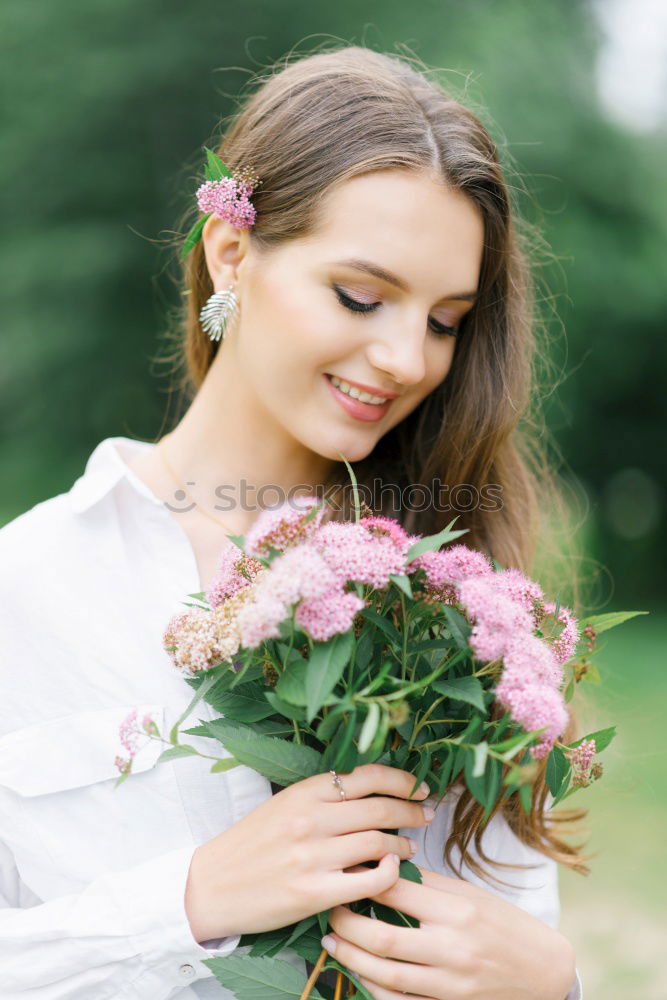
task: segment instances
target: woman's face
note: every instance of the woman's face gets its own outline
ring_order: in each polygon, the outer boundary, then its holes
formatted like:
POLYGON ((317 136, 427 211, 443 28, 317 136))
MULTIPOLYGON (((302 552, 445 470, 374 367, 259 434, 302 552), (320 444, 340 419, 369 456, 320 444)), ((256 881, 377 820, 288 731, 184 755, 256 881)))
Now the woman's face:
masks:
MULTIPOLYGON (((316 234, 294 241, 265 257, 248 252, 238 266, 237 292, 241 305, 240 320, 220 347, 217 359, 235 385, 235 395, 242 389, 287 435, 318 455, 340 462, 339 451, 353 462, 368 456, 380 438, 401 421, 442 382, 450 368, 456 346, 456 330, 465 314, 472 308, 481 265, 484 229, 480 212, 467 197, 417 173, 391 169, 347 180, 331 191, 323 206, 323 221, 316 234), (390 397, 381 405, 355 400, 333 385, 331 378, 369 387, 372 395, 390 397)), ((223 279, 215 287, 227 286, 223 279)))

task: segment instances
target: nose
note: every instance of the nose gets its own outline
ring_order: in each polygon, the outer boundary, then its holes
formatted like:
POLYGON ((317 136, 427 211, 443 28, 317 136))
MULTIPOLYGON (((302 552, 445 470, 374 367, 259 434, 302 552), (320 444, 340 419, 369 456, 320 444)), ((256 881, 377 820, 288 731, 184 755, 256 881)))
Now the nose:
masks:
POLYGON ((425 354, 425 339, 426 333, 425 324, 415 321, 411 323, 395 323, 387 324, 382 331, 375 330, 367 347, 367 358, 374 369, 384 371, 394 382, 407 386, 419 384, 424 378, 426 373, 425 354))

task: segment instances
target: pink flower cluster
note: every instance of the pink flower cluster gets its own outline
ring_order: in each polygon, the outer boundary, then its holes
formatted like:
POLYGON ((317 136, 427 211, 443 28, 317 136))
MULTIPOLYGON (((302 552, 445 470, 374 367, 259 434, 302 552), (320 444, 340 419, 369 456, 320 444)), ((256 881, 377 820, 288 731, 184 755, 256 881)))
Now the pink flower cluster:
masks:
MULTIPOLYGON (((140 733, 136 726, 137 711, 135 708, 123 721, 119 728, 119 738, 124 748, 129 754, 128 758, 124 758, 119 755, 115 757, 115 765, 121 774, 131 770, 133 759, 138 749, 138 740, 140 733)), ((157 726, 150 714, 146 714, 142 721, 142 731, 149 735, 160 735, 157 726)))
POLYGON ((594 740, 590 739, 584 739, 575 747, 563 754, 569 759, 572 770, 572 782, 573 786, 586 786, 591 783, 592 772, 593 768, 593 761, 596 751, 596 745, 594 740))
POLYGON ((256 211, 249 199, 252 192, 252 186, 235 177, 225 177, 218 180, 207 181, 198 188, 196 194, 197 201, 200 211, 213 214, 218 217, 229 221, 234 228, 241 229, 250 227, 255 223, 256 211))
POLYGON ((414 560, 410 567, 424 569, 426 590, 445 603, 460 606, 472 624, 469 642, 475 656, 482 662, 502 661, 502 675, 495 689, 496 699, 526 731, 544 729, 540 742, 531 751, 535 759, 546 756, 568 722, 567 711, 561 691, 564 678, 562 664, 573 655, 579 637, 577 624, 569 608, 561 607, 555 617, 555 604, 545 601, 541 587, 514 568, 495 572, 489 559, 482 553, 460 544, 444 550, 426 552, 414 560), (561 626, 558 634, 550 641, 533 633, 551 615, 561 626))
POLYGON ((569 609, 545 602, 541 587, 514 568, 496 572, 488 556, 461 544, 437 551, 427 551, 407 562, 407 553, 420 536, 409 535, 396 520, 378 516, 362 517, 359 522, 323 522, 324 506, 316 496, 300 497, 298 510, 286 503, 276 509, 263 511, 245 536, 244 554, 228 549, 222 553, 219 572, 206 593, 212 612, 198 607, 174 617, 164 636, 175 664, 195 673, 232 658, 241 646, 251 650, 267 639, 280 637, 280 626, 293 612, 295 623, 319 642, 351 629, 355 615, 364 607, 364 600, 347 586, 358 583, 380 590, 388 585, 392 576, 424 570, 420 579, 423 592, 432 599, 461 608, 472 625, 469 643, 476 658, 484 662, 501 661, 503 672, 494 692, 497 700, 510 712, 512 719, 528 731, 543 729, 541 740, 531 751, 536 758, 546 756, 567 723, 567 712, 561 692, 564 677, 562 665, 573 653, 578 639, 578 626, 569 609), (543 625, 551 617, 558 625, 558 635, 544 634, 543 625), (280 552, 267 568, 258 560, 269 556, 271 548, 280 552))

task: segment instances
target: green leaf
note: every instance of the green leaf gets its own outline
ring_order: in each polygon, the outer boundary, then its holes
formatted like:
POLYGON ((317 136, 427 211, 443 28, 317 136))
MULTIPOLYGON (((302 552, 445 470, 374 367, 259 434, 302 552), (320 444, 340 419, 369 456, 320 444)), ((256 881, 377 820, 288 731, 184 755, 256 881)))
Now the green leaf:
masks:
POLYGON ((201 237, 203 228, 207 220, 212 213, 208 213, 197 220, 188 233, 181 248, 179 256, 182 261, 191 250, 197 243, 201 237))
POLYGON ((526 814, 530 813, 532 802, 532 787, 529 783, 521 786, 518 791, 521 804, 526 814))
POLYGON ((448 745, 445 749, 447 754, 440 757, 441 765, 438 771, 438 781, 437 792, 438 798, 442 798, 446 791, 450 781, 455 760, 458 752, 453 748, 448 745))
POLYGON ((402 591, 410 598, 414 597, 409 576, 405 574, 398 575, 390 574, 390 580, 402 591))
POLYGON ((332 708, 324 718, 320 722, 316 730, 316 737, 323 742, 329 741, 339 726, 343 721, 343 713, 345 709, 345 705, 341 703, 332 708))
POLYGON ((568 745, 569 748, 576 748, 584 739, 589 740, 594 740, 596 749, 596 753, 599 753, 608 746, 616 735, 616 725, 608 728, 594 732, 585 736, 573 743, 568 745))
POLYGON ((422 876, 418 867, 412 862, 408 860, 401 860, 399 867, 399 877, 418 884, 422 884, 422 876))
POLYGON ((494 750, 504 755, 505 760, 510 761, 517 753, 531 742, 534 738, 534 734, 523 731, 505 740, 498 743, 492 744, 494 750))
POLYGON ((381 921, 402 927, 420 927, 420 921, 414 917, 396 909, 374 901, 372 905, 377 918, 381 921))
POLYGON ((217 698, 216 707, 226 718, 242 722, 249 723, 264 719, 274 713, 272 707, 267 701, 265 696, 267 687, 263 680, 252 680, 231 691, 223 693, 217 698))
POLYGON ((360 520, 360 504, 357 480, 354 472, 350 464, 341 451, 338 451, 339 456, 346 466, 352 484, 353 494, 353 500, 355 511, 355 522, 358 524, 360 520))
POLYGON ((284 786, 321 772, 321 755, 313 748, 287 740, 258 734, 253 727, 247 727, 222 720, 214 720, 206 725, 209 730, 239 762, 257 771, 268 779, 284 786))
POLYGON ((198 754, 198 750, 188 745, 180 744, 178 745, 167 749, 161 753, 156 763, 158 764, 177 758, 198 754))
POLYGON ((307 721, 310 722, 340 679, 349 661, 354 644, 353 630, 343 633, 338 633, 325 643, 316 643, 309 661, 306 679, 307 711, 307 721))
POLYGON ((438 533, 429 536, 425 536, 413 545, 408 551, 405 558, 405 563, 410 563, 419 555, 426 551, 438 550, 444 544, 466 533, 468 529, 453 531, 449 530, 458 518, 458 514, 448 525, 438 533))
POLYGON ((474 753, 474 764, 472 772, 472 777, 479 777, 483 775, 485 768, 488 755, 488 744, 484 741, 475 746, 474 753))
POLYGON ((567 777, 570 771, 570 766, 561 749, 554 746, 550 752, 547 760, 546 773, 546 781, 553 797, 556 798, 561 790, 564 781, 567 777))
MULTIPOLYGON (((279 1000, 283 998, 300 998, 306 983, 306 976, 287 961, 274 958, 233 955, 202 960, 202 964, 208 967, 220 983, 240 1000, 279 1000)), ((313 988, 309 995, 316 1000, 323 1000, 321 993, 313 988)))
POLYGON ((293 660, 286 666, 285 671, 281 676, 276 685, 275 690, 279 697, 292 704, 304 707, 308 704, 306 689, 306 678, 309 668, 309 662, 300 656, 299 661, 293 660))
POLYGON ((357 751, 352 742, 357 722, 357 713, 354 708, 349 714, 344 728, 338 734, 336 754, 333 765, 333 769, 345 772, 346 768, 342 765, 347 762, 349 757, 353 756, 356 762, 357 751))
POLYGON ((358 742, 358 750, 360 754, 364 754, 369 748, 375 735, 380 719, 380 709, 377 702, 372 702, 368 708, 368 713, 362 727, 358 742))
POLYGON ((240 762, 233 757, 226 758, 222 758, 213 763, 210 769, 210 773, 215 773, 227 771, 239 765, 240 762))
POLYGON ((627 611, 623 612, 613 612, 580 619, 580 627, 582 631, 588 624, 592 625, 596 632, 600 633, 616 626, 627 620, 639 615, 644 615, 650 613, 647 611, 627 611))
POLYGON ((288 947, 296 940, 311 928, 317 924, 317 915, 315 914, 304 918, 299 922, 296 925, 286 941, 285 947, 288 947))
POLYGON ((420 751, 420 762, 414 774, 415 780, 410 792, 410 796, 414 795, 417 789, 425 777, 429 770, 431 765, 432 753, 431 748, 426 748, 426 750, 420 751))
POLYGON ((370 621, 388 637, 395 646, 402 649, 402 636, 390 621, 384 616, 378 613, 374 608, 367 607, 360 610, 359 614, 370 621))
POLYGON ((169 739, 172 744, 176 744, 178 739, 178 729, 182 722, 187 718, 194 708, 204 696, 219 680, 219 675, 211 670, 200 683, 194 696, 184 711, 176 721, 170 733, 169 739))
POLYGON ((329 917, 331 912, 331 907, 325 911, 321 911, 316 915, 318 920, 319 927, 321 932, 321 937, 326 933, 328 926, 329 917))
POLYGON ((456 644, 459 649, 467 649, 468 645, 468 639, 471 631, 471 627, 462 614, 454 608, 443 604, 442 607, 442 612, 447 624, 447 626, 456 644))
POLYGON ((469 703, 484 713, 485 709, 484 698, 484 689, 478 678, 468 675, 449 679, 437 678, 431 685, 433 689, 451 699, 469 703))
POLYGON ((291 704, 278 696, 275 690, 267 690, 265 697, 267 701, 277 713, 288 719, 298 721, 306 721, 306 712, 304 707, 291 704))
POLYGON ((484 777, 484 773, 475 776, 474 771, 476 760, 476 747, 475 750, 471 749, 466 749, 465 753, 464 774, 467 787, 475 799, 483 806, 487 806, 486 782, 484 777))
POLYGON ((502 778, 502 766, 501 762, 493 758, 488 758, 486 770, 486 785, 485 790, 486 804, 485 811, 482 818, 482 823, 486 822, 498 799, 498 794, 501 788, 502 778))
POLYGON ((232 173, 216 153, 207 147, 204 147, 207 158, 207 163, 204 170, 206 180, 212 181, 231 177, 232 173))

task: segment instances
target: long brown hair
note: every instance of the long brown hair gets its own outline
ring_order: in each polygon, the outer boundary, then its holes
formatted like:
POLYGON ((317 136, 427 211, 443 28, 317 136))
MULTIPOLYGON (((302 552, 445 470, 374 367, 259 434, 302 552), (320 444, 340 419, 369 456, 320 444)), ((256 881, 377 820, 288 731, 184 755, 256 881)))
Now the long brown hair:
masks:
MULTIPOLYGON (((259 255, 316 231, 322 203, 334 185, 356 176, 390 168, 426 172, 465 194, 483 215, 485 235, 477 302, 464 319, 449 375, 414 411, 382 437, 370 455, 354 464, 356 479, 369 496, 378 480, 390 487, 383 497, 421 484, 433 494, 434 482, 463 485, 456 510, 444 512, 432 504, 423 510, 376 507, 374 511, 397 517, 409 531, 430 535, 458 515, 455 527, 469 530, 462 542, 487 552, 502 565, 533 573, 537 556, 546 569, 562 548, 547 542, 568 510, 544 446, 548 438, 537 407, 540 320, 532 265, 542 237, 518 217, 495 143, 480 117, 414 64, 417 60, 338 43, 323 51, 284 60, 257 76, 255 88, 231 118, 215 148, 230 168, 250 164, 262 181, 251 198, 258 214, 249 239, 259 255), (491 486, 500 502, 480 503, 491 486)), ((187 257, 182 274, 184 306, 175 358, 184 366, 180 390, 188 400, 197 392, 219 347, 201 332, 199 312, 213 290, 200 241, 187 257)), ((526 815, 515 793, 497 806, 521 841, 577 870, 588 871, 578 849, 556 835, 555 824, 569 824, 586 814, 579 810, 548 814, 544 761, 533 783, 533 807, 526 815)), ((482 809, 465 788, 459 797, 444 855, 451 866, 454 846, 475 871, 482 871, 467 849, 473 836, 480 858, 493 864, 482 848, 482 809)), ((351 515, 349 480, 343 463, 336 468, 340 519, 351 515)), ((570 574, 571 605, 576 595, 576 578, 562 559, 552 562, 563 602, 563 564, 570 574)), ((573 717, 565 741, 575 738, 573 717)))

